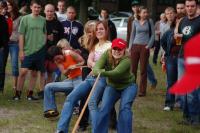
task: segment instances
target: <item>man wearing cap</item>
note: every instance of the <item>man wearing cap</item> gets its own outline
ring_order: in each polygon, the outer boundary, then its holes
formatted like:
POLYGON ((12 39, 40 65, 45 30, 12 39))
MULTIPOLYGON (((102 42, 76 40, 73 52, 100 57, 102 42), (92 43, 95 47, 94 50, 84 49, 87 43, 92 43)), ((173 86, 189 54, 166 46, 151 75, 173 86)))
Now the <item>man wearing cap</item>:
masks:
MULTIPOLYGON (((184 65, 184 50, 183 48, 187 41, 197 34, 200 33, 200 24, 199 26, 200 20, 200 16, 196 13, 197 7, 197 1, 195 0, 186 0, 185 3, 185 7, 187 16, 182 19, 179 24, 178 29, 178 33, 175 33, 175 36, 174 34, 175 40, 178 36, 178 34, 182 34, 182 43, 181 48, 179 53, 178 66, 178 78, 180 79, 185 70, 183 69, 185 68, 184 65)), ((200 97, 197 96, 199 92, 195 92, 195 91, 193 92, 188 94, 182 98, 183 110, 184 121, 182 122, 185 124, 199 124, 199 104, 200 103, 196 102, 200 97)), ((189 47, 194 44, 190 44, 186 47, 189 47)))

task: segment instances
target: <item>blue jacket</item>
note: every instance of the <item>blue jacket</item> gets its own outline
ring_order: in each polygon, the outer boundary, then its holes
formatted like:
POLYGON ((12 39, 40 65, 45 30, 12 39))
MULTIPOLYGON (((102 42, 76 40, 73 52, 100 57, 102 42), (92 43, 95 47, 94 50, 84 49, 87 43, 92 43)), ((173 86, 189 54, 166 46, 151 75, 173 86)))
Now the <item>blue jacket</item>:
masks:
POLYGON ((165 32, 161 39, 161 43, 160 41, 162 47, 165 52, 165 56, 168 57, 166 56, 170 56, 171 49, 173 44, 175 43, 174 38, 174 28, 170 28, 169 30, 165 32))
POLYGON ((78 40, 83 34, 83 25, 80 23, 76 21, 65 20, 67 21, 63 21, 62 23, 64 30, 64 38, 66 38, 69 42, 72 47, 72 48, 76 49, 80 49, 80 45, 78 41, 78 40))

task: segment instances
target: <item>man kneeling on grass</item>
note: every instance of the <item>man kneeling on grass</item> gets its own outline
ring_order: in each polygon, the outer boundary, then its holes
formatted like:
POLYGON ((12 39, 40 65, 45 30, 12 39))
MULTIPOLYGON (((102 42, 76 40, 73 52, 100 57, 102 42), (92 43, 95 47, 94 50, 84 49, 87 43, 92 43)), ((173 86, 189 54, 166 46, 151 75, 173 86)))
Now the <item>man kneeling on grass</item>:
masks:
POLYGON ((69 48, 69 50, 65 50, 64 55, 61 49, 55 46, 52 46, 48 51, 49 54, 52 58, 62 73, 63 74, 68 77, 67 79, 62 82, 57 82, 49 83, 45 86, 44 93, 44 117, 48 118, 53 117, 55 117, 59 115, 59 113, 57 110, 56 104, 55 101, 55 93, 58 92, 63 92, 68 94, 82 81, 81 72, 82 74, 80 67, 81 66, 84 64, 84 59, 78 54, 69 48))

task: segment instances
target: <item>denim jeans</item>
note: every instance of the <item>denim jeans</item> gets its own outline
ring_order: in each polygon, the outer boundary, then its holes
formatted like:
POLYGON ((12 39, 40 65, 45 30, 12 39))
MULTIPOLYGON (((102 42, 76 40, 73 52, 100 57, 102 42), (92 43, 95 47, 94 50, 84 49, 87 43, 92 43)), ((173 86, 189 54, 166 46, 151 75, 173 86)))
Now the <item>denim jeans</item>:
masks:
POLYGON ((61 71, 57 68, 54 72, 54 76, 53 81, 58 82, 60 81, 61 77, 61 71))
MULTIPOLYGON (((178 80, 181 79, 182 76, 185 70, 184 62, 184 58, 178 58, 178 80)), ((176 95, 175 98, 176 103, 179 103, 182 109, 183 109, 185 96, 176 95)))
POLYGON ((173 108, 175 101, 175 95, 173 94, 171 94, 168 92, 170 87, 172 87, 173 84, 177 81, 178 77, 178 58, 174 56, 170 56, 166 58, 166 66, 167 82, 167 88, 165 102, 165 106, 169 106, 169 107, 173 108))
POLYGON ((16 41, 16 43, 13 42, 12 44, 12 42, 8 44, 10 54, 11 58, 12 73, 13 76, 18 77, 19 73, 18 59, 19 55, 19 47, 16 41))
MULTIPOLYGON (((179 96, 180 99, 182 104, 181 103, 183 110, 183 117, 190 120, 191 121, 200 122, 199 120, 200 116, 200 89, 198 89, 194 91, 193 92, 188 94, 184 96, 179 96)), ((183 58, 179 58, 178 61, 178 76, 179 80, 181 78, 183 74, 185 69, 184 68, 184 60, 183 58)))
POLYGON ((185 70, 184 62, 184 58, 178 58, 178 78, 179 80, 182 76, 185 70))
POLYGON ((45 86, 44 93, 44 111, 52 110, 56 110, 57 108, 55 101, 55 93, 58 92, 64 92, 69 94, 73 89, 74 88, 75 88, 81 83, 82 79, 82 78, 80 75, 79 77, 72 79, 67 79, 62 82, 55 82, 49 83, 45 86))
POLYGON ((156 85, 157 83, 157 78, 156 80, 155 75, 150 64, 148 64, 147 67, 147 77, 151 85, 156 85))
POLYGON ((91 122, 92 126, 96 124, 97 120, 96 115, 97 117, 98 111, 97 112, 98 108, 98 104, 100 101, 103 95, 104 90, 106 86, 106 78, 102 77, 100 78, 102 78, 101 81, 102 82, 101 85, 103 86, 96 88, 95 89, 92 94, 89 101, 88 105, 89 109, 89 113, 91 118, 91 122))
POLYGON ((188 94, 183 98, 185 98, 184 101, 183 113, 183 117, 192 122, 193 124, 193 122, 198 123, 200 123, 200 88, 198 88, 198 89, 189 94, 188 94))
POLYGON ((98 118, 98 122, 92 130, 93 130, 93 133, 108 133, 108 124, 110 112, 114 106, 116 102, 120 99, 119 113, 118 120, 117 129, 117 133, 132 133, 132 116, 133 114, 131 110, 132 106, 132 104, 137 94, 137 88, 136 84, 131 84, 131 85, 126 88, 125 88, 122 90, 117 90, 114 88, 110 86, 107 86, 105 89, 103 96, 101 105, 99 109, 99 111, 96 117, 98 118))
MULTIPOLYGON (((60 118, 57 125, 57 130, 62 131, 65 133, 68 133, 69 125, 71 117, 73 112, 73 108, 77 102, 78 100, 82 99, 87 96, 90 92, 93 85, 96 79, 95 77, 89 76, 85 79, 86 80, 80 83, 82 84, 78 84, 80 85, 74 89, 73 90, 67 97, 63 106, 63 107, 60 118)), ((105 78, 101 77, 100 76, 98 83, 96 85, 96 89, 100 90, 99 89, 105 86, 105 78)))
POLYGON ((3 91, 4 90, 5 76, 5 71, 8 55, 8 46, 3 46, 5 47, 1 47, 0 50, 0 91, 3 91))

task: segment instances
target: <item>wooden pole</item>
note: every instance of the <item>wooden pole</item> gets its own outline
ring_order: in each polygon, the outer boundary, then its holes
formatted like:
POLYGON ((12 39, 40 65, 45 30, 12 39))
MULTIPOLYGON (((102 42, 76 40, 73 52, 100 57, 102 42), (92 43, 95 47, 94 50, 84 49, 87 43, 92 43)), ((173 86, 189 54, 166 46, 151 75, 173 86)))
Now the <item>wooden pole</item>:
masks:
POLYGON ((77 121, 76 122, 74 127, 72 131, 72 133, 76 133, 76 131, 80 122, 81 119, 84 113, 89 101, 92 94, 95 89, 97 84, 100 77, 100 73, 99 73, 92 88, 87 99, 81 112, 79 116, 77 121))

